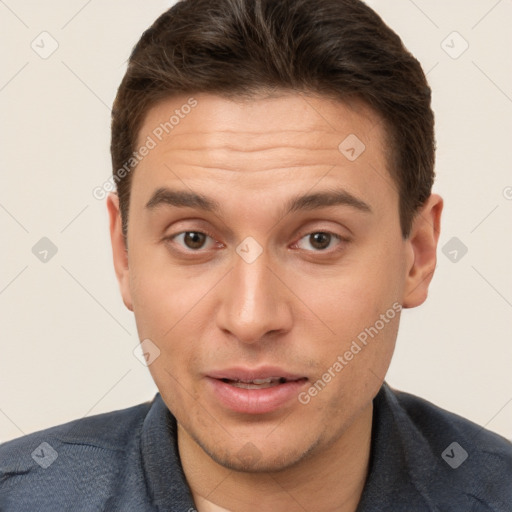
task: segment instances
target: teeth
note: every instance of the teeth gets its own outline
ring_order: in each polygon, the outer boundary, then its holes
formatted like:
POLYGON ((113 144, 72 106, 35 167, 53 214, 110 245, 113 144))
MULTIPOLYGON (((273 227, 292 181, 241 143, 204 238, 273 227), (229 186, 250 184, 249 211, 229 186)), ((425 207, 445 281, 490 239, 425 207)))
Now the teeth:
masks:
POLYGON ((265 379, 255 379, 252 381, 251 382, 255 384, 260 384, 269 383, 273 381, 274 380, 279 380, 277 379, 272 378, 269 378, 265 379))
POLYGON ((231 380, 226 378, 220 379, 224 382, 231 385, 239 388, 248 389, 262 389, 271 387, 288 382, 286 378, 282 377, 269 377, 271 378, 259 379, 254 379, 249 381, 245 380, 231 380))
POLYGON ((253 382, 247 382, 235 381, 231 382, 231 386, 232 385, 239 388, 248 389, 262 389, 266 388, 273 387, 279 384, 279 380, 264 379, 262 383, 258 383, 263 379, 259 379, 253 382))
POLYGON ((264 379, 254 379, 250 381, 246 381, 236 380, 237 381, 226 380, 224 381, 236 387, 246 389, 262 389, 276 386, 277 385, 286 382, 286 379, 277 377, 272 377, 264 379))

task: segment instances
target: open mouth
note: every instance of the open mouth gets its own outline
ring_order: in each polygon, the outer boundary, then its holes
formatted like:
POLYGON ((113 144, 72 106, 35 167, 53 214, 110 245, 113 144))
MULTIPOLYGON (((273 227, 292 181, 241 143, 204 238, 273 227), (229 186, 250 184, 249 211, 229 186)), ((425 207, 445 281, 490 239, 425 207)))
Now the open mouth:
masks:
POLYGON ((263 366, 258 368, 234 367, 221 370, 212 370, 205 375, 205 382, 213 400, 225 409, 242 414, 266 414, 290 406, 295 402, 300 391, 308 382, 308 378, 299 374, 295 374, 276 366, 263 366))
POLYGON ((254 379, 249 381, 243 380, 231 380, 226 378, 220 379, 224 382, 238 388, 247 389, 262 389, 274 387, 288 382, 292 382, 283 377, 269 377, 271 378, 259 379, 254 379))

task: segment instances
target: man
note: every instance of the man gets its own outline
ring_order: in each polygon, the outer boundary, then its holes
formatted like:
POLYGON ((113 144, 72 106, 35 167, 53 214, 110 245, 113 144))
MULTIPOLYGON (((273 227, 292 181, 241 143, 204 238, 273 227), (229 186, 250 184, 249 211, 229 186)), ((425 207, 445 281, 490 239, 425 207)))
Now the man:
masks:
POLYGON ((124 304, 134 313, 146 361, 160 393, 149 403, 71 422, 7 443, 0 448, 0 510, 5 511, 257 511, 359 512, 380 511, 512 511, 512 445, 505 439, 419 398, 391 389, 384 380, 393 352, 401 311, 424 303, 435 266, 443 200, 431 191, 434 175, 434 126, 429 87, 419 64, 406 50, 399 39, 370 8, 358 0, 183 0, 161 16, 135 46, 113 107, 111 152, 117 193, 107 197, 114 262, 124 304))

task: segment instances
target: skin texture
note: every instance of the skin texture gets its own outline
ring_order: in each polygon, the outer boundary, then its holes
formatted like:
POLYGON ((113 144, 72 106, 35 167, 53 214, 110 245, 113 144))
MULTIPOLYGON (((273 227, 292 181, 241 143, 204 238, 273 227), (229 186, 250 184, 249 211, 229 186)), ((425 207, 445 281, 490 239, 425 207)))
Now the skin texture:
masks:
MULTIPOLYGON (((215 506, 236 511, 271 510, 356 511, 368 469, 372 419, 372 401, 384 380, 394 349, 400 314, 396 314, 306 405, 294 398, 276 411, 259 415, 236 413, 221 405, 204 377, 211 371, 233 367, 258 368, 269 364, 308 379, 299 391, 307 391, 350 347, 356 337, 394 306, 416 307, 425 300, 436 262, 442 199, 433 194, 416 217, 408 240, 402 238, 398 213, 398 191, 386 167, 388 151, 384 126, 368 107, 353 101, 350 105, 311 95, 286 92, 276 96, 233 101, 209 94, 196 94, 197 105, 139 162, 133 177, 126 249, 122 235, 117 196, 113 194, 107 200, 115 268, 125 305, 134 312, 140 340, 151 339, 161 353, 148 367, 163 399, 178 421, 178 443, 184 470, 199 511, 218 510, 215 506), (283 214, 283 205, 294 196, 341 188, 367 204, 371 211, 362 211, 347 204, 283 214), (218 213, 164 205, 145 207, 160 186, 196 192, 217 200, 221 209, 218 213), (365 144, 365 150, 352 162, 337 147, 351 133, 365 144), (250 235, 263 252, 249 264, 235 250, 250 235), (340 237, 317 238, 314 233, 332 233, 340 237), (187 239, 183 232, 207 233, 187 239)), ((149 111, 139 135, 139 146, 189 98, 181 95, 161 102, 149 111)))

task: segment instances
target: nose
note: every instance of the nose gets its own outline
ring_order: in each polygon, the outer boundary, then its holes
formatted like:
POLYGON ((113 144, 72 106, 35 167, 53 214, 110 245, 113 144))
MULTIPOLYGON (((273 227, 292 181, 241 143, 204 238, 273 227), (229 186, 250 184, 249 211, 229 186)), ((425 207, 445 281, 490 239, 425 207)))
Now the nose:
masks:
POLYGON ((265 251, 255 261, 249 262, 235 254, 234 267, 222 284, 221 303, 217 313, 217 324, 220 329, 230 334, 240 342, 247 344, 263 343, 271 338, 275 340, 275 334, 283 334, 291 329, 293 319, 291 308, 291 294, 283 283, 287 282, 275 267, 271 269, 265 251))

